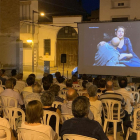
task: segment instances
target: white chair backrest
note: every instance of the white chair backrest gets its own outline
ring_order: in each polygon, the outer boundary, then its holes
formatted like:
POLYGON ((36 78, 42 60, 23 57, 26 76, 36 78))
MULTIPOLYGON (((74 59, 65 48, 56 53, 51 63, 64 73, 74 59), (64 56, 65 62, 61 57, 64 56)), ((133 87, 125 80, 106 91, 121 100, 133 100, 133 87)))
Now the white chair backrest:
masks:
POLYGON ((19 108, 11 107, 3 107, 4 117, 5 119, 6 117, 9 121, 9 123, 12 129, 16 130, 17 129, 16 126, 16 121, 15 123, 16 119, 20 116, 18 116, 18 112, 20 112, 22 116, 22 122, 25 122, 25 114, 23 110, 19 108))
POLYGON ((73 84, 73 86, 72 84, 73 88, 76 88, 81 86, 78 84, 73 84))
POLYGON ((59 126, 60 118, 58 114, 59 113, 53 112, 55 111, 44 110, 43 115, 43 124, 48 125, 49 125, 50 120, 53 115, 56 117, 56 122, 55 131, 59 136, 59 126))
POLYGON ((57 108, 59 106, 57 105, 62 105, 63 103, 58 101, 54 101, 52 105, 52 107, 57 108))
POLYGON ((48 135, 42 132, 39 132, 34 130, 22 128, 18 128, 18 140, 50 140, 50 139, 48 135))
POLYGON ((11 107, 9 106, 13 107, 17 107, 18 105, 17 99, 7 96, 1 96, 1 100, 2 106, 6 106, 11 107))
POLYGON ((93 138, 80 135, 74 134, 67 134, 63 135, 63 140, 98 140, 94 138, 93 138))
POLYGON ((140 129, 140 108, 138 108, 134 110, 134 123, 133 128, 134 130, 139 129, 140 129))
POLYGON ((114 120, 117 120, 120 121, 120 117, 121 103, 120 101, 113 100, 107 99, 103 99, 102 102, 103 108, 104 116, 106 116, 109 121, 113 121, 114 119, 114 112, 113 111, 113 110, 115 106, 115 111, 117 111, 115 114, 115 116, 117 115, 117 117, 115 117, 115 118, 118 118, 114 120))
POLYGON ((132 90, 132 94, 134 98, 134 99, 138 104, 139 101, 139 92, 133 92, 132 90))
POLYGON ((69 114, 62 113, 61 116, 61 120, 63 124, 64 122, 65 121, 74 117, 73 115, 69 115, 69 114))
MULTIPOLYGON (((0 126, 0 131, 3 130, 5 131, 6 135, 6 140, 11 140, 11 133, 9 128, 8 130, 8 128, 1 125, 0 126)), ((5 140, 5 138, 3 139, 5 140)), ((1 138, 1 140, 2 140, 2 139, 1 138)))

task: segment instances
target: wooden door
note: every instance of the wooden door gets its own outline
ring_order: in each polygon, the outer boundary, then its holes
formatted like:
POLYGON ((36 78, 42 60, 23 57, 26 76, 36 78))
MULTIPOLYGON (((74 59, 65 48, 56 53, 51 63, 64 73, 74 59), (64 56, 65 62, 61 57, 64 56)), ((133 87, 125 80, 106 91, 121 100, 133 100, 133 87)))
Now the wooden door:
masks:
POLYGON ((66 54, 66 62, 65 66, 69 67, 72 66, 74 67, 78 65, 78 61, 77 63, 78 59, 78 39, 59 39, 57 40, 56 51, 56 65, 59 66, 63 66, 63 64, 61 62, 61 54, 66 54))

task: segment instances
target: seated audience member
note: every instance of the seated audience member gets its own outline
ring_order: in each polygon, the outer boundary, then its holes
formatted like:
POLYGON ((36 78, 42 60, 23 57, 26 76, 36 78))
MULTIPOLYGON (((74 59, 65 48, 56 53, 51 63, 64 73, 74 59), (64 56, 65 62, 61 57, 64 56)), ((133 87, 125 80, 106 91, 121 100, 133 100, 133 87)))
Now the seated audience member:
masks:
POLYGON ((3 69, 1 69, 2 73, 2 76, 0 77, 7 79, 8 79, 8 76, 5 75, 5 70, 3 69))
MULTIPOLYGON (((11 128, 10 129, 9 121, 8 123, 7 119, 3 118, 0 117, 0 126, 3 126, 7 128, 11 131, 11 140, 16 140, 16 138, 15 138, 11 128)), ((0 140, 6 140, 6 135, 4 131, 5 130, 0 130, 0 140)))
POLYGON ((0 85, 5 85, 6 79, 2 77, 2 73, 3 75, 2 70, 0 70, 0 79, 2 82, 3 83, 0 85))
MULTIPOLYGON (((58 113, 59 112, 57 108, 52 107, 53 102, 55 99, 54 93, 51 91, 47 91, 43 93, 41 97, 41 101, 43 105, 43 110, 47 110, 57 112, 58 113)), ((54 116, 52 116, 50 120, 49 124, 53 129, 55 131, 56 117, 54 116)))
POLYGON ((89 80, 87 79, 87 75, 85 74, 83 74, 81 80, 79 82, 80 86, 82 86, 82 82, 85 81, 89 80))
POLYGON ((43 92, 49 90, 49 89, 51 85, 52 84, 48 81, 43 81, 43 92))
POLYGON ((26 85, 24 81, 22 80, 23 78, 23 74, 21 73, 20 72, 17 76, 17 81, 16 82, 15 89, 18 89, 20 93, 22 92, 26 85))
POLYGON ((47 77, 49 74, 46 72, 44 72, 43 77, 47 77))
POLYGON ((33 77, 35 79, 36 78, 35 74, 31 74, 27 77, 33 77))
POLYGON ((68 89, 72 88, 73 82, 71 79, 68 79, 66 82, 66 88, 64 89, 68 89))
POLYGON ((113 84, 114 90, 118 90, 120 87, 119 88, 118 77, 117 76, 113 76, 112 80, 113 84))
MULTIPOLYGON (((8 79, 5 84, 6 89, 0 94, 0 96, 5 96, 12 97, 16 99, 17 99, 18 105, 20 107, 19 105, 23 106, 23 101, 20 94, 17 92, 13 91, 14 85, 13 86, 13 81, 10 79, 8 79)), ((15 106, 13 101, 12 103, 11 101, 10 106, 15 106)))
POLYGON ((56 84, 58 83, 57 78, 60 77, 61 77, 61 73, 60 72, 56 72, 55 75, 56 78, 53 78, 53 83, 56 84))
POLYGON ((96 77, 93 81, 93 85, 96 85, 98 89, 100 88, 99 83, 100 80, 96 77))
POLYGON ((73 84, 80 84, 78 82, 78 78, 76 74, 75 74, 71 76, 73 77, 72 78, 73 84))
POLYGON ((12 69, 11 74, 12 78, 15 78, 17 81, 17 77, 16 79, 17 72, 16 69, 12 69))
POLYGON ((101 101, 98 100, 97 93, 97 86, 96 85, 92 85, 87 89, 89 96, 90 106, 90 110, 91 110, 94 116, 94 120, 98 121, 101 125, 102 108, 102 104, 101 101))
POLYGON ((13 86, 14 86, 13 90, 16 92, 20 93, 20 91, 15 87, 16 83, 16 79, 15 78, 11 78, 9 79, 13 81, 13 86))
MULTIPOLYGON (((77 91, 74 89, 69 89, 66 95, 66 102, 61 105, 60 108, 58 108, 60 111, 62 115, 63 113, 66 114, 72 115, 72 103, 75 98, 78 97, 77 91)), ((91 111, 90 110, 88 115, 89 119, 93 119, 93 115, 91 111)))
POLYGON ((54 102, 55 101, 62 102, 63 104, 64 100, 64 99, 58 96, 59 95, 60 87, 59 85, 55 84, 54 84, 50 87, 49 91, 50 89, 50 93, 51 92, 54 94, 55 98, 54 102))
POLYGON ((88 83, 88 81, 83 81, 82 84, 83 90, 79 90, 78 93, 80 96, 84 96, 83 95, 88 97, 87 91, 87 87, 86 87, 88 83))
POLYGON ((33 93, 31 93, 25 97, 24 101, 25 105, 25 107, 28 103, 29 102, 33 100, 37 100, 41 102, 41 98, 40 100, 41 96, 40 94, 42 90, 41 85, 37 84, 36 83, 33 87, 33 93))
POLYGON ((105 93, 106 91, 105 84, 106 86, 106 81, 102 79, 99 81, 99 87, 97 91, 99 93, 105 93))
POLYGON ((61 76, 57 78, 58 83, 56 84, 60 86, 60 90, 61 90, 67 86, 64 84, 65 79, 61 76))
POLYGON ((53 84, 53 76, 54 75, 50 74, 47 76, 47 80, 52 84, 53 84))
MULTIPOLYGON (((43 117, 43 108, 42 103, 36 100, 32 100, 34 101, 29 102, 26 108, 26 116, 27 122, 22 122, 21 127, 22 128, 29 129, 41 132, 46 133, 50 139, 51 140, 57 140, 57 135, 49 125, 47 125, 41 124, 41 120, 43 117)), ((24 139, 31 139, 31 137, 30 133, 26 133, 25 137, 27 137, 24 139)))
MULTIPOLYGON (((94 138, 100 140, 109 140, 103 131, 103 130, 100 124, 97 122, 93 120, 88 119, 88 114, 90 106, 89 100, 88 98, 83 96, 79 96, 73 101, 72 106, 72 112, 74 116, 74 118, 67 120, 66 120, 62 126, 61 132, 61 136, 62 138, 64 134, 74 134, 81 135, 94 138)), ((111 136, 112 140, 114 139, 111 136)))
POLYGON ((33 92, 32 87, 34 85, 35 81, 36 80, 32 77, 28 77, 26 80, 26 82, 28 86, 23 89, 23 91, 32 92, 33 92))
MULTIPOLYGON (((112 81, 107 81, 106 86, 107 91, 103 94, 100 96, 100 100, 102 101, 103 99, 107 99, 108 100, 109 99, 118 101, 122 102, 121 103, 120 118, 124 120, 125 121, 128 116, 128 115, 127 111, 124 110, 125 104, 125 103, 124 99, 122 95, 118 93, 115 92, 117 91, 113 91, 113 85, 112 81)), ((114 113, 115 113, 115 110, 117 110, 117 107, 114 107, 114 113)), ((115 116, 115 114, 114 115, 114 119, 118 116, 115 116)))
POLYGON ((119 83, 120 89, 116 90, 115 92, 116 92, 122 95, 126 103, 125 109, 128 113, 129 114, 133 113, 132 112, 132 107, 134 103, 134 98, 131 91, 130 92, 126 90, 127 84, 127 78, 123 77, 122 76, 119 80, 119 83))
POLYGON ((92 76, 89 76, 88 78, 88 82, 93 84, 93 80, 92 76))

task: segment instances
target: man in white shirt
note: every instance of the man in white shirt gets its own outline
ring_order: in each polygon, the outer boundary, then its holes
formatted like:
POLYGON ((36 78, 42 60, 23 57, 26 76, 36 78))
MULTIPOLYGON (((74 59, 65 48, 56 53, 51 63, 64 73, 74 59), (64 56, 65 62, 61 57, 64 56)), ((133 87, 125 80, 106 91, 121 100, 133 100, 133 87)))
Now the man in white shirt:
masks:
MULTIPOLYGON (((12 97, 16 99, 17 99, 18 104, 19 108, 21 104, 21 107, 23 105, 23 101, 20 94, 17 92, 13 91, 14 85, 13 86, 13 81, 10 79, 8 79, 5 84, 6 89, 0 94, 0 96, 7 96, 12 97)), ((11 106, 15 106, 14 102, 11 102, 10 106, 11 104, 11 106)))
POLYGON ((119 89, 114 92, 121 94, 123 97, 126 103, 125 109, 128 113, 129 114, 133 113, 132 112, 132 107, 135 101, 134 102, 134 98, 131 91, 127 91, 126 89, 127 85, 127 79, 122 77, 122 78, 119 79, 119 83, 120 89, 119 89))

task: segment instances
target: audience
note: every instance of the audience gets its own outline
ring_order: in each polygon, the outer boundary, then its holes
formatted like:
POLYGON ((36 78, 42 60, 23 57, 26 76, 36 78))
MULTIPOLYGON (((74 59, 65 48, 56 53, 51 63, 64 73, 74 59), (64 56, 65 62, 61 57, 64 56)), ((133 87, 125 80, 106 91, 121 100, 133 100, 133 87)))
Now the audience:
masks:
MULTIPOLYGON (((36 101, 38 100, 34 100, 30 102, 29 102, 26 108, 26 116, 27 122, 22 122, 21 127, 22 128, 30 129, 33 130, 45 133, 49 136, 50 140, 57 140, 58 135, 57 137, 57 135, 49 125, 47 125, 41 124, 41 120, 43 117, 43 107, 41 103, 42 102, 36 101)), ((30 133, 26 133, 26 135, 23 135, 27 138, 25 139, 32 139, 29 137, 31 137, 30 133)))
POLYGON ((0 79, 2 82, 1 86, 2 85, 5 85, 6 79, 2 77, 3 72, 2 71, 1 69, 0 72, 0 79))
POLYGON ((106 81, 102 79, 99 81, 99 87, 97 91, 99 93, 105 93, 106 91, 106 87, 105 89, 106 83, 106 81))
POLYGON ((15 78, 17 81, 17 77, 16 79, 17 72, 16 69, 12 69, 11 74, 12 78, 15 78))
POLYGON ((80 84, 78 82, 78 78, 76 74, 75 74, 71 76, 73 77, 72 78, 73 84, 80 84))
MULTIPOLYGON (((100 140, 108 140, 108 139, 99 123, 93 120, 88 119, 88 114, 90 106, 89 99, 87 97, 81 96, 75 99, 72 104, 72 112, 74 116, 75 117, 64 122, 64 124, 62 126, 61 132, 61 136, 62 138, 64 134, 74 134, 83 135, 85 136, 94 138, 100 140)), ((109 140, 113 139, 114 138, 110 137, 109 140)))
POLYGON ((14 88, 12 89, 15 91, 19 93, 21 92, 17 89, 16 90, 15 84, 16 86, 16 79, 14 78, 10 78, 10 80, 12 80, 14 88))
MULTIPOLYGON (((20 107, 20 105, 23 106, 23 101, 20 94, 17 92, 13 91, 14 85, 12 80, 10 79, 8 79, 5 84, 6 89, 0 94, 0 96, 5 96, 12 97, 16 99, 18 103, 18 107, 20 107)), ((15 106, 14 102, 10 102, 10 106, 15 106)))
POLYGON ((61 90, 67 86, 64 84, 65 79, 61 76, 57 78, 58 83, 56 84, 60 86, 60 90, 61 90))
POLYGON ((6 70, 2 69, 1 68, 2 76, 1 77, 6 79, 7 81, 8 78, 9 77, 5 75, 6 70))

